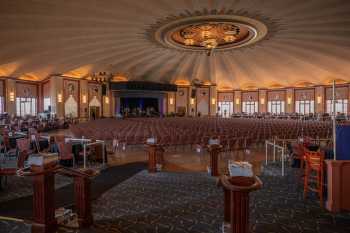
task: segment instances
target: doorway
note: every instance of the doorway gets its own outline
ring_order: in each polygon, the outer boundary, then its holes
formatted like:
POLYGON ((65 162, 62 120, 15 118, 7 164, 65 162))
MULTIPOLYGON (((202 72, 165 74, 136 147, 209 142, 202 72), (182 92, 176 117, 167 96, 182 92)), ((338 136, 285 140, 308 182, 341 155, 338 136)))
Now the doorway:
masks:
POLYGON ((96 106, 90 106, 90 113, 89 115, 90 119, 95 119, 93 118, 97 119, 100 118, 100 107, 96 106))

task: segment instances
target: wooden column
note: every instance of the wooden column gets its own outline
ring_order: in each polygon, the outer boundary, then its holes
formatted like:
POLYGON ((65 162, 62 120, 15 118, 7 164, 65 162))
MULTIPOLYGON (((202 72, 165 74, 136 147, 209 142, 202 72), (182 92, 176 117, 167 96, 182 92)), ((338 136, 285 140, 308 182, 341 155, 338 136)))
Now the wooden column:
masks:
POLYGON ((241 176, 234 177, 222 176, 219 182, 223 187, 225 195, 224 204, 224 219, 226 223, 229 219, 230 227, 229 233, 249 233, 249 192, 262 188, 262 183, 258 177, 239 177, 241 176))
POLYGON ((51 233, 56 231, 57 227, 57 223, 55 217, 55 201, 54 197, 55 193, 54 185, 55 181, 54 177, 55 175, 53 171, 49 170, 45 171, 40 169, 39 170, 31 169, 35 172, 36 171, 41 172, 37 174, 39 175, 34 175, 33 180, 33 216, 32 233, 51 233))
POLYGON ((327 170, 327 196, 326 209, 330 211, 335 213, 343 210, 350 211, 350 199, 348 198, 350 195, 350 188, 348 178, 350 175, 350 161, 340 160, 326 160, 327 170))
POLYGON ((219 176, 219 167, 218 162, 219 154, 221 151, 222 147, 223 146, 214 144, 212 145, 208 145, 208 151, 210 155, 210 160, 211 176, 219 176))
POLYGON ((85 176, 75 176, 74 179, 74 187, 75 201, 76 209, 78 217, 78 222, 80 227, 88 227, 92 225, 93 221, 93 219, 91 209, 90 188, 90 184, 91 182, 89 178, 85 176))
POLYGON ((163 150, 162 146, 161 146, 157 144, 147 144, 148 148, 148 169, 149 173, 153 173, 157 172, 157 164, 162 164, 163 162, 163 154, 164 150, 163 150))

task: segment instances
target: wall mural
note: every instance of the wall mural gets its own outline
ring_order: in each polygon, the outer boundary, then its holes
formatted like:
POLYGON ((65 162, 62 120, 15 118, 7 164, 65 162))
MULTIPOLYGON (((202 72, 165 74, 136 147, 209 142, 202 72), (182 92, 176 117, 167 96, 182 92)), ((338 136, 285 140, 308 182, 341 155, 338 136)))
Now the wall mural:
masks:
POLYGON ((79 85, 78 81, 74 80, 69 80, 65 79, 64 82, 64 99, 67 100, 70 96, 73 97, 76 102, 78 102, 79 98, 79 85))
POLYGON ((78 81, 74 80, 66 80, 65 78, 64 83, 64 89, 65 109, 65 116, 74 117, 78 117, 78 110, 79 90, 79 86, 78 81))
POLYGON ((102 94, 102 89, 101 85, 94 83, 89 83, 88 86, 88 91, 89 105, 91 105, 92 100, 96 105, 96 101, 98 101, 100 107, 102 100, 101 102, 102 94))

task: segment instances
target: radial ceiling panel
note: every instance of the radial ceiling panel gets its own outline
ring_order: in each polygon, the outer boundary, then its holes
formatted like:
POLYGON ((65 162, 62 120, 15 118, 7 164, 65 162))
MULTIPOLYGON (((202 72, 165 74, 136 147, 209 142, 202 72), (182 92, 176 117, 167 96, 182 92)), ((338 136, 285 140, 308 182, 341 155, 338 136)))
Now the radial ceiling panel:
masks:
POLYGON ((41 80, 52 74, 60 73, 77 77, 85 77, 93 72, 107 71, 117 74, 125 74, 129 80, 143 80, 173 83, 178 80, 187 80, 198 79, 215 83, 220 87, 241 88, 283 86, 293 86, 301 83, 324 84, 333 79, 350 81, 350 0, 344 0, 226 0, 93 0, 56 1, 38 0, 0 0, 0 76, 8 76, 34 80, 41 80), (168 46, 155 34, 163 27, 169 26, 183 28, 182 22, 199 23, 194 19, 208 19, 217 16, 221 20, 226 17, 238 20, 242 18, 251 19, 252 23, 259 22, 267 28, 267 34, 245 46, 234 46, 228 49, 217 49, 209 56, 201 50, 182 49, 175 46, 168 46))

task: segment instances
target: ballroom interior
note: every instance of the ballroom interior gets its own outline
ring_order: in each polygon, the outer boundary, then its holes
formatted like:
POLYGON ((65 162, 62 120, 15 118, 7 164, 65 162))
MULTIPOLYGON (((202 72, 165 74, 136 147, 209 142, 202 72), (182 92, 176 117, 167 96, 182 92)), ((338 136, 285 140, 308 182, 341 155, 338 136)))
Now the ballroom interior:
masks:
POLYGON ((345 0, 103 0, 45 1, 41 0, 0 0, 0 233, 295 233, 350 233, 350 143, 350 1, 345 0))

